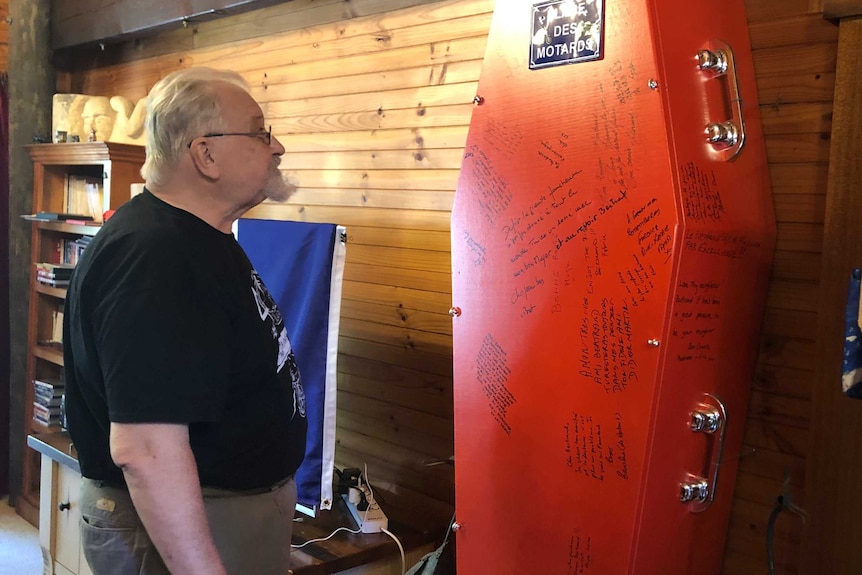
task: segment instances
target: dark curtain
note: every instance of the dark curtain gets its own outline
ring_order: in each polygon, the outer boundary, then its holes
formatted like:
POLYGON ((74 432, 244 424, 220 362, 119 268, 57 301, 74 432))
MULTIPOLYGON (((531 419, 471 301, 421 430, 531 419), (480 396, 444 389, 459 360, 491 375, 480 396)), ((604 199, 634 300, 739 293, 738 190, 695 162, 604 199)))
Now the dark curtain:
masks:
POLYGON ((10 394, 10 342, 9 319, 9 155, 8 84, 7 76, 4 72, 0 78, 0 244, 0 317, 0 494, 9 493, 10 394))

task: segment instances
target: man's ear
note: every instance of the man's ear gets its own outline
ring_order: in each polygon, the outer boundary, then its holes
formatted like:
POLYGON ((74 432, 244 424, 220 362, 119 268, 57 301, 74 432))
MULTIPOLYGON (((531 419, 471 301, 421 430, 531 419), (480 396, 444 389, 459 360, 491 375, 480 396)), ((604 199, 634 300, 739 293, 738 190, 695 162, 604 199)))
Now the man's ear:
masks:
POLYGON ((219 168, 205 139, 201 138, 192 142, 190 149, 190 155, 193 163, 197 170, 204 176, 209 179, 215 180, 219 178, 220 172, 219 168))

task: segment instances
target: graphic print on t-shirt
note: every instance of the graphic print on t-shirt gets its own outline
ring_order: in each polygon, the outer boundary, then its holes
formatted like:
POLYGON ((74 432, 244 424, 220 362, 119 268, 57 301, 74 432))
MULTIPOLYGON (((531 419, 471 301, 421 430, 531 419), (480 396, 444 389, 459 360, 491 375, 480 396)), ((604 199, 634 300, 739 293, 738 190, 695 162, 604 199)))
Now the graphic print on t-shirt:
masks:
POLYGON ((306 417, 306 401, 300 375, 288 336, 283 318, 274 299, 269 292, 256 270, 251 269, 252 291, 261 321, 270 321, 270 329, 273 339, 278 341, 279 349, 276 370, 279 374, 286 363, 292 384, 294 399, 294 416, 298 410, 300 416, 306 417))

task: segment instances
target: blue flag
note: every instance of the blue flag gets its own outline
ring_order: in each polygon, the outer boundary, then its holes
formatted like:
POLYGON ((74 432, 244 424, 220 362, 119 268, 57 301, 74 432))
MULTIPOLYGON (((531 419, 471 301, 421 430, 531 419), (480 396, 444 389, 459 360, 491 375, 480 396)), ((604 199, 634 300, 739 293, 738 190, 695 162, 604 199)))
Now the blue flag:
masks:
POLYGON ((309 508, 329 509, 332 501, 332 478, 334 465, 337 349, 344 261, 346 252, 344 228, 331 224, 268 220, 240 219, 237 228, 237 239, 275 300, 282 314, 302 379, 307 401, 308 434, 305 459, 296 474, 298 503, 309 508))

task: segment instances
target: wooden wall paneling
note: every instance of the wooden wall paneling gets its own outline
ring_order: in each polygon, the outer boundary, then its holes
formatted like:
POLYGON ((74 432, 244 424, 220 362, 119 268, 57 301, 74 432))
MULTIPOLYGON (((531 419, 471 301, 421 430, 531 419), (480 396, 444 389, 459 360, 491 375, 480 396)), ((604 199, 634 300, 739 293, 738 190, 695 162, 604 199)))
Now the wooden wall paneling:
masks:
POLYGON ((818 133, 804 133, 802 134, 792 134, 769 136, 765 137, 768 161, 772 163, 789 162, 797 163, 812 162, 828 162, 830 145, 828 134, 818 133))
POLYGON ((822 11, 816 3, 817 0, 745 0, 748 21, 753 24, 760 21, 803 16, 810 14, 818 14, 822 11))
MULTIPOLYGON (((421 23, 414 19, 415 12, 400 11, 404 18, 391 17, 385 25, 378 19, 355 20, 344 27, 338 26, 317 27, 304 34, 282 34, 268 38, 266 42, 250 41, 218 46, 211 49, 197 50, 183 62, 187 65, 211 65, 233 69, 242 73, 258 70, 260 79, 269 78, 263 75, 269 68, 316 62, 321 66, 320 74, 315 70, 310 77, 332 78, 338 75, 334 66, 342 57, 354 57, 389 52, 393 49, 420 46, 432 57, 432 61, 445 58, 457 46, 447 46, 447 41, 486 35, 491 13, 453 19, 421 23), (289 61, 284 58, 287 51, 290 55, 289 61)), ((407 55, 395 54, 381 61, 381 69, 386 70, 391 66, 402 67, 412 59, 407 55)), ((303 76, 289 77, 285 79, 300 80, 303 76)), ((352 72, 351 68, 342 68, 342 72, 352 72)))
MULTIPOLYGON (((745 573, 765 573, 765 556, 756 558, 749 557, 735 551, 730 551, 725 557, 725 567, 723 571, 725 575, 745 573)), ((798 572, 795 567, 789 567, 779 564, 776 568, 776 575, 796 575, 798 572)))
MULTIPOLYGON (((769 516, 773 508, 775 501, 774 496, 769 504, 747 501, 740 499, 735 501, 731 517, 731 522, 746 525, 749 531, 757 534, 755 541, 760 543, 760 552, 753 555, 763 557, 763 567, 759 570, 750 573, 765 573, 766 555, 766 530, 769 516)), ((800 527, 801 521, 775 521, 775 537, 798 545, 800 541, 800 527)))
POLYGON ((347 317, 341 317, 341 332, 346 336, 378 342, 407 349, 413 349, 438 354, 444 357, 451 352, 451 337, 397 326, 391 326, 384 324, 359 320, 347 317))
POLYGON ((834 90, 835 72, 824 72, 809 72, 802 75, 792 74, 758 77, 757 82, 761 105, 780 105, 786 102, 831 102, 834 90))
POLYGON ((814 328, 817 323, 817 313, 771 307, 766 310, 763 325, 763 337, 782 336, 814 341, 814 328))
MULTIPOLYGON (((339 422, 344 429, 356 429, 365 434, 402 447, 415 450, 418 463, 424 466, 429 463, 451 460, 453 450, 453 439, 436 437, 424 431, 401 426, 394 421, 381 418, 375 415, 343 410, 338 413, 339 422)), ((451 483, 451 479, 447 477, 447 483, 451 483)))
POLYGON ((767 301, 767 307, 771 307, 802 311, 817 312, 817 300, 819 296, 819 284, 812 282, 797 282, 785 280, 772 280, 769 287, 767 301))
POLYGON ((341 36, 356 35, 358 26, 374 22, 380 26, 378 31, 401 26, 405 16, 416 24, 446 20, 455 20, 483 13, 489 13, 493 10, 494 0, 473 0, 443 3, 433 0, 352 0, 348 3, 341 0, 293 0, 287 10, 277 7, 227 19, 204 23, 196 28, 196 47, 201 48, 220 45, 245 39, 264 36, 268 37, 288 31, 301 30, 308 33, 310 28, 336 22, 335 32, 341 36), (375 19, 367 18, 377 14, 382 15, 375 19), (426 7, 415 7, 425 3, 426 7))
POLYGON ((349 19, 429 3, 435 0, 352 0, 348 3, 341 0, 292 0, 273 7, 205 22, 190 21, 188 27, 110 45, 103 51, 98 48, 78 48, 58 51, 61 67, 79 73, 118 64, 122 64, 184 51, 231 43, 319 26, 349 19))
POLYGON ((786 450, 793 449, 793 444, 788 444, 781 434, 784 430, 771 426, 766 426, 760 422, 752 422, 748 421, 746 427, 746 438, 743 448, 739 455, 739 464, 740 474, 738 480, 748 475, 775 479, 784 477, 785 473, 790 472, 792 484, 804 484, 807 446, 807 442, 803 442, 801 453, 791 453, 786 450), (758 434, 768 434, 764 437, 756 435, 754 440, 771 439, 782 447, 783 451, 776 448, 772 449, 758 446, 749 440, 748 427, 759 427, 758 434))
POLYGON ((773 194, 825 194, 826 190, 828 170, 828 163, 777 163, 771 165, 769 170, 773 194))
MULTIPOLYGON (((814 336, 817 318, 816 313, 770 307, 766 309, 763 330, 764 337, 771 335, 780 335, 802 339, 814 340, 814 336)), ((801 252, 796 255, 807 255, 801 252)), ((795 252, 785 252, 791 254, 795 252)))
POLYGON ((446 362, 447 356, 415 349, 407 349, 403 347, 345 336, 339 336, 339 354, 370 358, 392 366, 414 369, 443 376, 452 379, 452 369, 451 362, 446 362))
MULTIPOLYGON (((277 86, 299 82, 305 82, 302 88, 309 85, 315 79, 319 85, 323 81, 342 77, 347 72, 347 76, 359 76, 365 74, 379 74, 406 68, 420 68, 425 66, 442 65, 480 60, 486 39, 480 35, 475 37, 444 39, 440 39, 431 44, 423 44, 392 48, 384 51, 377 51, 372 63, 364 53, 350 53, 336 59, 285 62, 276 58, 270 65, 263 68, 256 67, 249 72, 252 82, 264 86, 277 86)), ((457 70, 452 75, 457 76, 457 70)))
MULTIPOLYGON (((294 1, 271 8, 272 13, 262 17, 257 11, 244 17, 253 19, 260 33, 268 29, 266 41, 252 40, 241 32, 241 26, 235 26, 238 15, 218 21, 231 35, 222 42, 202 42, 201 37, 207 35, 203 25, 176 33, 195 40, 195 45, 176 40, 170 35, 161 35, 146 42, 159 47, 175 43, 174 49, 166 51, 159 49, 150 55, 141 45, 144 41, 136 41, 134 46, 110 47, 113 59, 97 52, 105 61, 101 63, 96 59, 86 74, 74 74, 68 83, 71 91, 95 94, 120 93, 130 98, 143 97, 154 82, 166 73, 179 67, 203 65, 234 69, 242 73, 254 69, 260 73, 249 75, 249 81, 256 85, 265 81, 270 70, 299 62, 316 62, 319 66, 324 59, 332 60, 337 54, 350 55, 358 51, 365 55, 367 50, 378 52, 390 49, 392 44, 381 46, 379 38, 382 27, 380 18, 361 18, 335 24, 315 3, 294 1), (302 34, 297 34, 295 26, 271 26, 280 19, 275 13, 288 20, 296 19, 290 8, 304 3, 306 18, 296 22, 303 27, 302 34), (285 53, 290 51, 290 60, 286 62, 285 53), (195 46, 207 45, 206 50, 195 46)), ((412 26, 428 22, 433 16, 458 19, 462 8, 450 2, 419 12, 414 9, 392 11, 386 21, 393 27, 412 26), (450 10, 445 14, 438 13, 441 8, 450 10)), ((489 21, 491 8, 487 0, 474 0, 463 4, 477 8, 484 5, 484 20, 489 21)), ((434 60, 445 61, 451 48, 444 45, 434 60)), ((479 40, 471 42, 474 48, 480 45, 478 59, 483 52, 483 32, 479 31, 479 40)), ((74 71, 81 58, 77 55, 68 62, 68 68, 74 71)), ((405 33, 401 46, 420 41, 405 33)), ((391 10, 395 1, 377 2, 377 8, 382 10, 387 2, 391 10)), ((436 45, 425 42, 424 51, 433 53, 436 45)), ((478 12, 472 17, 480 22, 482 13, 478 12)), ((220 25, 213 21, 210 26, 220 25)))
MULTIPOLYGON (((287 162, 292 151, 327 151, 331 152, 373 150, 409 150, 420 152, 426 149, 451 148, 464 148, 468 126, 446 126, 440 127, 398 129, 329 133, 309 133, 275 134, 286 150, 287 162)), ((434 89, 423 88, 409 91, 416 105, 426 103, 421 96, 426 95, 435 98, 434 89)), ((463 98, 470 94, 475 94, 474 85, 463 89, 459 84, 456 95, 448 94, 442 95, 437 98, 463 98)), ((262 107, 267 118, 273 117, 273 105, 262 107)), ((354 96, 346 96, 345 100, 352 104, 354 96)), ((398 98, 408 95, 401 93, 391 97, 398 98)), ((326 103, 332 106, 336 105, 334 96, 333 101, 326 103)), ((370 97, 361 95, 366 102, 370 101, 370 97)), ((355 102, 356 106, 368 106, 366 104, 355 102)), ((275 133, 277 122, 273 120, 273 129, 275 133)), ((313 103, 309 102, 307 106, 312 107, 313 103)))
POLYGON ((751 392, 751 398, 748 409, 748 417, 759 419, 767 422, 807 430, 810 423, 810 405, 808 400, 778 395, 756 389, 751 392))
POLYGON ((820 253, 822 250, 823 224, 793 223, 778 222, 777 227, 777 244, 784 249, 812 253, 820 253))
MULTIPOLYGON (((312 203, 319 205, 383 208, 403 208, 407 206, 416 210, 426 210, 439 211, 451 209, 454 192, 437 190, 403 190, 358 188, 354 189, 332 188, 311 188, 306 185, 299 189, 291 199, 293 203, 303 204, 312 203)), ((308 176, 299 176, 300 181, 308 184, 308 176)))
MULTIPOLYGON (((782 221, 787 222, 819 223, 823 222, 825 206, 825 194, 788 194, 782 195, 776 194, 774 200, 776 217, 780 217, 782 221)), ((819 278, 810 278, 816 280, 819 278)))
POLYGON ((823 8, 824 17, 832 20, 858 16, 862 15, 862 0, 821 0, 823 8))
MULTIPOLYGON (((357 58, 374 54, 384 55, 379 68, 369 66, 368 62, 361 63, 355 73, 360 74, 408 67, 413 62, 443 63, 451 58, 457 60, 460 54, 468 54, 479 44, 490 21, 490 15, 477 15, 469 18, 435 23, 436 30, 429 29, 429 25, 382 29, 376 27, 362 34, 340 36, 329 41, 311 40, 304 36, 298 37, 302 44, 290 45, 297 37, 291 36, 264 44, 247 42, 233 46, 197 52, 191 56, 188 65, 213 65, 237 70, 269 84, 273 83, 266 70, 285 65, 286 71, 274 76, 275 80, 300 81, 307 77, 329 79, 337 77, 337 63, 344 59, 357 62, 357 58), (295 65, 318 63, 309 76, 298 75, 309 67, 297 67, 291 76, 295 65), (418 61, 415 50, 392 50, 420 47, 418 61), (290 61, 285 61, 285 50, 290 52, 290 61)), ((351 75, 354 71, 349 67, 342 67, 342 75, 351 75)))
MULTIPOLYGON (((428 86, 437 86, 474 81, 481 68, 481 60, 468 60, 429 64, 419 67, 404 68, 397 70, 378 71, 364 74, 351 74, 347 77, 338 77, 273 84, 268 76, 265 85, 260 86, 254 85, 252 91, 258 102, 289 101, 323 97, 332 95, 341 96, 347 93, 377 93, 389 90, 428 86)), ((352 71, 347 63, 335 62, 340 69, 352 71)))
POLYGON ((439 212, 423 210, 364 208, 358 211, 355 207, 278 204, 269 202, 262 204, 247 212, 246 217, 265 219, 279 219, 315 222, 336 222, 349 227, 354 225, 385 228, 432 230, 448 230, 450 216, 448 212, 439 212))
MULTIPOLYGON (((762 502, 776 502, 777 496, 787 489, 784 479, 771 477, 757 477, 745 474, 741 476, 740 480, 737 485, 737 490, 735 493, 738 499, 755 503, 762 502)), ((805 484, 791 482, 794 479, 789 475, 791 481, 788 485, 796 489, 801 489, 805 484)))
POLYGON ((787 104, 777 106, 764 106, 761 111, 762 124, 765 133, 769 135, 811 132, 827 132, 831 131, 832 107, 831 102, 787 104))
MULTIPOLYGON (((375 409, 371 406, 366 413, 362 408, 372 404, 389 406, 388 402, 383 402, 342 392, 340 396, 350 401, 352 410, 338 409, 337 424, 342 433, 337 433, 340 446, 355 452, 366 453, 386 462, 388 468, 402 468, 420 476, 424 470, 428 462, 447 460, 453 455, 453 439, 435 436, 422 429, 404 426, 401 421, 416 414, 416 419, 428 424, 429 418, 407 408, 397 408, 375 409), (386 449, 376 449, 373 445, 374 441, 383 444, 386 449)), ((417 489, 421 486, 433 485, 424 493, 441 501, 447 501, 453 488, 453 478, 450 472, 435 469, 435 473, 429 473, 427 477, 413 477, 409 483, 403 482, 403 486, 417 489)), ((447 418, 437 418, 445 422, 447 418)), ((386 476, 378 473, 381 478, 386 476)))
POLYGON ((853 489, 862 479, 862 460, 858 455, 862 450, 862 403, 842 395, 840 385, 845 307, 850 270, 862 264, 859 247, 862 243, 858 219, 862 209, 859 191, 862 187, 862 170, 859 159, 862 154, 862 85, 858 71, 862 63, 862 18, 847 18, 840 23, 833 127, 824 235, 821 289, 816 308, 818 315, 817 341, 818 349, 812 400, 812 449, 808 460, 807 499, 813 516, 807 527, 802 556, 804 573, 862 573, 862 554, 846 541, 858 537, 862 527, 859 499, 853 495, 853 489))
POLYGON ((436 313, 449 308, 451 304, 451 295, 447 292, 433 292, 425 290, 413 289, 399 286, 367 283, 345 280, 342 287, 343 300, 353 300, 381 304, 389 306, 436 313))
MULTIPOLYGON (((730 525, 731 533, 729 544, 735 551, 748 558, 756 570, 734 571, 740 574, 767 574, 766 534, 768 527, 768 521, 760 518, 765 515, 767 519, 772 512, 771 506, 754 504, 737 510, 731 519, 730 525)), ((775 520, 775 535, 773 541, 774 555, 777 572, 797 573, 796 559, 802 536, 802 518, 783 511, 775 520)), ((778 484, 771 493, 764 493, 757 497, 764 497, 775 502, 777 494, 782 493, 782 485, 778 484)))
POLYGON ((440 251, 377 246, 357 245, 352 251, 351 263, 374 265, 378 265, 382 267, 394 267, 402 269, 436 272, 446 274, 450 268, 450 259, 449 254, 440 251))
MULTIPOLYGON (((809 434, 807 429, 800 427, 787 425, 758 416, 750 412, 747 421, 745 436, 745 445, 755 449, 751 461, 760 461, 762 452, 771 452, 788 456, 799 458, 804 466, 804 460, 807 455, 809 434)), ((765 470, 778 461, 766 461, 761 468, 765 470)), ((773 476, 773 478, 783 478, 783 472, 773 476)), ((782 469, 788 462, 783 461, 780 465, 782 469)), ((803 477, 795 478, 801 481, 803 477)), ((757 467, 755 464, 750 467, 757 467)))
POLYGON ((349 236, 352 244, 395 247, 418 248, 435 251, 450 252, 450 237, 448 232, 437 231, 402 229, 388 229, 384 230, 376 227, 370 227, 354 226, 350 231, 349 236))
MULTIPOLYGON (((408 170, 375 170, 371 169, 357 170, 334 169, 314 170, 287 170, 287 175, 296 176, 302 188, 347 189, 356 189, 361 188, 371 190, 377 189, 427 191, 434 197, 434 191, 444 192, 452 190, 458 179, 458 170, 438 170, 427 168, 408 170)), ((442 204, 443 208, 435 208, 446 210, 451 208, 451 202, 442 204)), ((404 200, 401 205, 392 207, 413 207, 404 200)), ((435 195, 445 197, 451 200, 451 196, 440 193, 435 195)), ((427 131, 422 131, 422 139, 427 131)))
MULTIPOLYGON (((810 401, 811 395, 811 383, 813 379, 813 370, 792 369, 782 366, 775 366, 759 363, 756 369, 756 377, 754 383, 754 389, 758 389, 772 394, 789 396, 810 401)), ((808 325, 816 325, 816 317, 808 325)))
POLYGON ((447 273, 405 269, 388 266, 378 266, 351 262, 346 265, 344 277, 344 281, 355 281, 364 283, 404 287, 416 290, 422 290, 441 293, 449 293, 451 282, 451 276, 447 273))
POLYGON ((373 303, 366 301, 345 299, 342 305, 342 316, 351 319, 381 324, 392 327, 404 327, 412 330, 423 331, 451 337, 451 319, 447 313, 435 313, 409 309, 404 307, 395 307, 373 303))
MULTIPOLYGON (((821 268, 821 256, 817 253, 802 253, 783 250, 775 251, 772 272, 773 277, 777 279, 796 280, 815 282, 819 280, 821 268)), ((816 321, 809 325, 809 329, 816 324, 816 321)), ((788 202, 790 206, 796 206, 792 202, 788 202)), ((781 209, 776 212, 782 213, 781 209)))
MULTIPOLYGON (((725 557, 725 573, 744 574, 768 574, 767 566, 765 539, 765 526, 753 526, 740 522, 731 522, 731 534, 728 543, 734 549, 725 557)), ((799 572, 797 568, 798 542, 782 537, 775 537, 773 546, 774 550, 775 575, 795 575, 799 572)), ((778 517, 777 523, 789 523, 797 520, 784 514, 778 517)))
MULTIPOLYGON (((344 132, 354 130, 368 130, 391 129, 395 127, 410 128, 462 125, 469 122, 473 106, 472 102, 457 104, 432 106, 417 104, 404 109, 382 108, 360 112, 319 114, 281 118, 273 124, 278 133, 289 133, 305 131, 328 132, 344 132)), ((372 164, 375 157, 371 156, 372 164)), ((461 153, 457 151, 459 159, 461 153)))
POLYGON ((310 116, 363 112, 396 109, 420 109, 420 107, 460 105, 471 102, 475 95, 476 81, 449 86, 444 90, 434 86, 425 86, 378 93, 373 92, 316 98, 310 98, 297 101, 265 103, 261 106, 266 116, 271 119, 274 127, 278 126, 277 119, 299 116, 310 116))
MULTIPOLYGON (((836 25, 825 20, 818 11, 806 14, 785 18, 764 20, 759 22, 752 22, 749 27, 753 50, 814 43, 833 43, 837 41, 838 29, 836 25)), ((772 14, 774 18, 778 14, 772 14)))
POLYGON ((837 56, 837 46, 833 43, 824 43, 810 44, 806 44, 756 50, 753 52, 755 69, 758 75, 763 76, 794 74, 818 73, 825 70, 834 70, 837 56))
POLYGON ((453 412, 451 382, 447 377, 420 371, 415 369, 391 366, 379 361, 345 354, 339 360, 339 371, 344 377, 340 381, 341 389, 347 392, 388 401, 392 403, 441 417, 450 417, 453 412))
MULTIPOLYGON (((447 149, 425 150, 423 154, 410 150, 374 150, 342 151, 335 155, 328 151, 292 152, 289 157, 283 159, 283 168, 317 170, 358 170, 393 170, 422 169, 459 170, 463 151, 456 148, 447 149)), ((384 129, 384 126, 354 126, 358 130, 384 129)), ((414 109, 408 115, 419 116, 414 109)), ((345 131, 341 129, 332 131, 345 131)))
POLYGON ((762 340, 760 347, 760 359, 767 365, 779 366, 805 370, 813 369, 816 345, 814 341, 787 337, 766 335, 762 340))

